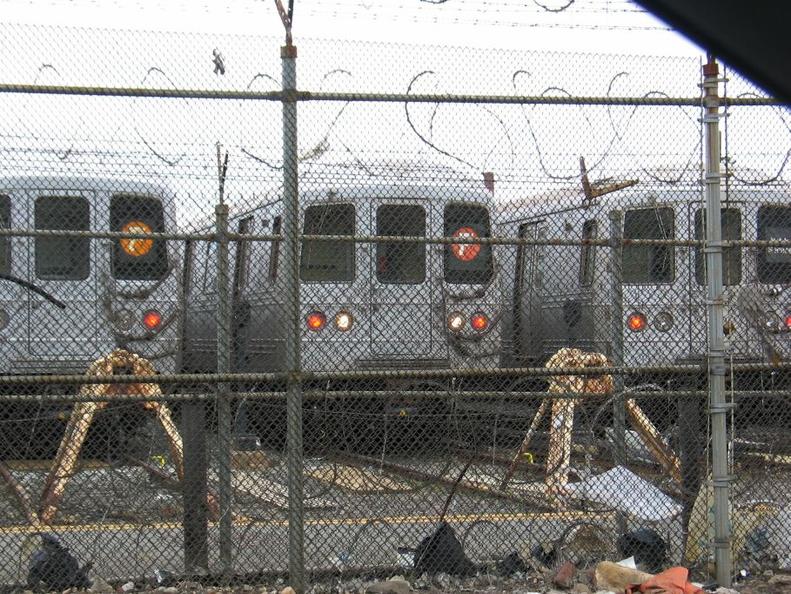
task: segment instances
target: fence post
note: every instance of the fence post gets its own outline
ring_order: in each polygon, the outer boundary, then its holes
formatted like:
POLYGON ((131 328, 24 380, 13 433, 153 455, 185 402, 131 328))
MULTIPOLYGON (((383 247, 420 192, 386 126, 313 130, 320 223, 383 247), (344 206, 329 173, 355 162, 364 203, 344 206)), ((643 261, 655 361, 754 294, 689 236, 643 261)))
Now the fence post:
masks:
POLYGON ((301 368, 301 348, 300 295, 298 266, 299 260, 299 225, 298 160, 296 81, 296 64, 297 50, 287 35, 287 44, 281 47, 283 90, 283 143, 284 209, 283 221, 284 235, 284 281, 285 285, 284 316, 286 321, 285 344, 285 368, 289 375, 286 398, 287 416, 287 457, 288 479, 289 571, 291 586, 300 593, 305 591, 303 504, 303 450, 302 393, 299 375, 301 368))
POLYGON ((713 57, 709 56, 708 62, 703 66, 704 82, 704 113, 706 152, 706 174, 705 179, 706 201, 706 239, 705 248, 707 273, 709 353, 708 377, 712 436, 712 481, 714 493, 714 546, 716 579, 721 586, 729 587, 731 583, 731 563, 729 513, 730 509, 730 478, 728 470, 727 413, 730 408, 725 401, 725 360, 722 250, 720 176, 719 98, 718 94, 719 76, 718 65, 713 57))
MULTIPOLYGON (((612 361, 614 368, 623 367, 623 291, 622 280, 623 236, 622 211, 610 211, 608 214, 610 221, 611 255, 612 272, 611 277, 611 301, 610 305, 612 313, 611 331, 612 335, 612 361)), ((626 397, 624 391, 624 379, 622 373, 618 373, 613 376, 613 459, 615 466, 626 466, 628 462, 626 443, 626 397)), ((618 529, 620 533, 625 533, 627 528, 626 519, 620 511, 617 516, 618 529)))
MULTIPOLYGON (((232 568, 232 513, 231 508, 232 492, 230 459, 231 437, 231 414, 227 383, 221 380, 217 385, 216 400, 218 429, 217 458, 218 469, 220 517, 219 526, 219 540, 220 562, 223 572, 229 573, 232 568)), ((217 332, 218 348, 217 372, 221 375, 229 374, 231 370, 231 315, 229 268, 228 219, 228 206, 222 202, 221 192, 221 203, 215 207, 218 250, 218 273, 217 277, 218 307, 217 332)))

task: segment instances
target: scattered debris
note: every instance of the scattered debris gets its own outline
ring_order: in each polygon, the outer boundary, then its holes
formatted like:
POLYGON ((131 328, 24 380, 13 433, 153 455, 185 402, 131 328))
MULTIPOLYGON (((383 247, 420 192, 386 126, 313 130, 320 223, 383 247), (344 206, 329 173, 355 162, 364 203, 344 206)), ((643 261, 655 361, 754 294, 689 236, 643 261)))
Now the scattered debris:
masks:
POLYGON ((610 590, 616 592, 622 592, 632 584, 640 584, 653 576, 650 574, 609 561, 602 561, 595 567, 594 576, 595 586, 600 590, 610 590))
POLYGON ((583 499, 603 504, 625 512, 637 518, 648 521, 657 521, 666 520, 674 517, 681 512, 681 506, 651 483, 643 479, 623 466, 617 466, 610 470, 577 483, 569 484, 566 489, 568 493, 583 499))

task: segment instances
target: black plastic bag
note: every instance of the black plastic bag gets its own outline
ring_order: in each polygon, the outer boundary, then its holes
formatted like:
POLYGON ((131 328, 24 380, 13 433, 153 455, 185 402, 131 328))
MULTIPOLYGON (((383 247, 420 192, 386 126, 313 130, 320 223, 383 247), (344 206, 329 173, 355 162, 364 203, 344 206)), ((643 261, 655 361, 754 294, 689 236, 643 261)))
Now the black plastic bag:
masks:
POLYGON ((441 521, 433 533, 423 539, 415 550, 414 557, 414 566, 416 575, 442 573, 464 576, 474 575, 479 568, 466 557, 461 544, 456 536, 454 531, 446 522, 441 521))
POLYGON ((635 563, 644 566, 651 573, 658 573, 662 571, 667 562, 667 545, 657 532, 651 529, 643 528, 624 534, 618 538, 616 545, 620 554, 624 557, 635 557, 635 563))
POLYGON ((76 558, 61 544, 55 535, 45 533, 40 535, 41 541, 41 547, 33 552, 28 563, 27 587, 32 590, 39 590, 42 584, 46 589, 61 591, 71 588, 88 588, 92 583, 87 574, 91 567, 90 563, 81 568, 76 558))

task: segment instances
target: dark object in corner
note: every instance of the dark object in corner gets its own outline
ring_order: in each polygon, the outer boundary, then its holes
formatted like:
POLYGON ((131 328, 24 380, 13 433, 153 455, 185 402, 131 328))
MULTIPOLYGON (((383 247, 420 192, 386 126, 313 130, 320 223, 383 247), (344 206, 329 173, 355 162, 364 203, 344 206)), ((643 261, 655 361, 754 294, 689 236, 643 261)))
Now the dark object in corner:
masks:
POLYGON ((443 520, 433 533, 423 539, 415 550, 414 557, 415 575, 443 573, 465 576, 474 575, 479 568, 466 557, 461 544, 456 536, 454 530, 443 520))
POLYGON ((647 571, 651 573, 658 573, 662 571, 667 562, 667 545, 657 532, 651 529, 641 528, 624 534, 617 539, 616 545, 621 556, 626 557, 634 556, 636 564, 640 564, 646 567, 647 571))
POLYGON ((33 590, 39 590, 42 583, 49 590, 63 591, 72 588, 89 588, 93 582, 88 578, 88 572, 93 564, 89 563, 80 568, 77 560, 59 541, 56 535, 45 533, 40 535, 42 547, 34 551, 30 558, 28 565, 27 588, 33 590))
POLYGON ((512 552, 498 563, 497 568, 497 576, 506 577, 518 573, 525 573, 528 569, 521 557, 517 552, 512 552))

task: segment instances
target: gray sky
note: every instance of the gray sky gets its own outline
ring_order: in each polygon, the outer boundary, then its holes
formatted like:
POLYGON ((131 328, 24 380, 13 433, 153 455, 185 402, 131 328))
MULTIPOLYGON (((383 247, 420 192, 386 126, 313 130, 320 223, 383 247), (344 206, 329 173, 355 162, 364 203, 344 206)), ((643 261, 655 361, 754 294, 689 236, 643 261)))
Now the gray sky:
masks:
MULTIPOLYGON (((294 38, 321 38, 509 48, 523 50, 588 51, 596 53, 633 53, 659 55, 699 55, 701 51, 636 4, 622 0, 349 0, 294 0, 294 38)), ((87 27, 277 35, 284 32, 273 0, 233 0, 229 2, 140 0, 74 0, 67 2, 56 0, 0 0, 3 21, 87 27)))

